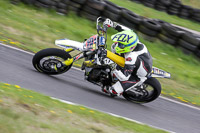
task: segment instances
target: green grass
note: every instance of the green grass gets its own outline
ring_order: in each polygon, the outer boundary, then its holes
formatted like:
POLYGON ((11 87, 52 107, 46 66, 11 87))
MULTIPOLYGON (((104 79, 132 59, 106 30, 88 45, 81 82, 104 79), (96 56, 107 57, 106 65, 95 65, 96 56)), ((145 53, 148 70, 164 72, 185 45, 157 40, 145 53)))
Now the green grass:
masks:
POLYGON ((194 8, 200 9, 200 1, 198 0, 181 0, 181 1, 184 5, 188 5, 193 7, 194 8))
MULTIPOLYGON (((165 12, 163 12, 156 10, 152 8, 147 7, 141 4, 136 3, 129 0, 123 0, 123 2, 122 2, 119 0, 109 0, 112 2, 123 7, 125 7, 130 10, 139 15, 142 16, 149 18, 160 19, 170 23, 174 24, 191 29, 196 31, 200 31, 200 23, 198 22, 193 21, 180 18, 180 17, 174 15, 170 15, 165 12)), ((200 2, 198 2, 199 3, 200 5, 200 2)))
POLYGON ((54 100, 47 96, 42 95, 33 91, 21 88, 20 86, 0 83, 0 127, 0 133, 53 133, 107 133, 111 131, 114 133, 156 133, 164 133, 165 131, 160 130, 144 125, 138 124, 134 122, 129 121, 122 118, 118 118, 104 113, 81 106, 77 106, 63 103, 58 101, 59 100, 54 100))
POLYGON ((17 41, 20 40, 20 47, 24 48, 25 49, 30 49, 35 52, 39 50, 40 49, 47 47, 54 46, 54 41, 55 39, 68 37, 68 38, 76 40, 81 41, 89 35, 95 32, 95 24, 85 19, 79 19, 81 18, 74 16, 76 15, 72 15, 68 17, 58 15, 54 12, 51 13, 53 14, 48 14, 43 11, 43 12, 35 10, 34 8, 27 8, 22 5, 21 6, 21 7, 14 6, 10 4, 9 5, 7 1, 0 1, 0 23, 2 36, 4 36, 10 38, 17 41))
MULTIPOLYGON (((53 11, 50 12, 46 10, 37 10, 33 8, 22 5, 15 6, 10 4, 6 1, 0 1, 0 40, 4 43, 24 49, 30 51, 36 52, 42 49, 52 47, 56 47, 54 44, 54 40, 64 38, 68 38, 73 40, 82 41, 86 38, 88 38, 96 33, 96 29, 95 23, 83 18, 78 17, 72 13, 66 16, 61 16, 57 14, 53 11)), ((153 57, 154 57, 153 64, 155 66, 171 73, 172 75, 172 79, 159 79, 161 82, 163 87, 162 94, 166 96, 172 97, 184 102, 191 103, 195 105, 200 105, 200 87, 199 89, 200 81, 200 67, 199 69, 200 63, 193 55, 189 56, 185 55, 178 49, 176 49, 172 46, 157 40, 157 41, 153 43, 148 41, 144 40, 142 34, 141 36, 139 32, 140 41, 144 43, 148 48, 153 57)), ((110 37, 115 31, 109 28, 108 43, 107 42, 109 50, 112 43, 110 37)), ((81 62, 78 62, 78 66, 80 66, 81 62)))

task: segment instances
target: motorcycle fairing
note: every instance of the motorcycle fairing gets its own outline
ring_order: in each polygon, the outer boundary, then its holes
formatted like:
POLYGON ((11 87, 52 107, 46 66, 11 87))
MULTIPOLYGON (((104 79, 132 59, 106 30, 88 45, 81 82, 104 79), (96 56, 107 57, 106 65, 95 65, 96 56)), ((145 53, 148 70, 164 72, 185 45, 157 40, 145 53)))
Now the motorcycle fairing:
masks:
POLYGON ((68 59, 63 62, 61 62, 67 66, 71 65, 73 63, 74 59, 72 58, 70 58, 68 59))
POLYGON ((86 40, 83 46, 83 48, 91 51, 94 51, 96 48, 97 41, 98 35, 93 35, 95 36, 92 36, 88 39, 86 40))
POLYGON ((59 39, 55 41, 55 44, 58 46, 63 48, 73 50, 71 48, 81 51, 83 50, 83 46, 84 44, 77 41, 75 41, 67 39, 59 39))

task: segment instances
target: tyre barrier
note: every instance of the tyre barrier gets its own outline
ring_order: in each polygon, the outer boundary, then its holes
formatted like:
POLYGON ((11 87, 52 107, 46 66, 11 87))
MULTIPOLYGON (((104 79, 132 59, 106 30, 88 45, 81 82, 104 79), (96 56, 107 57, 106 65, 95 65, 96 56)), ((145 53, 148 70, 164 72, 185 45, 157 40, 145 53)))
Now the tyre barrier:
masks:
POLYGON ((179 45, 183 51, 183 52, 187 54, 191 54, 193 53, 198 56, 199 56, 199 53, 197 52, 200 52, 200 36, 196 36, 195 34, 189 33, 187 34, 183 34, 181 38, 180 37, 178 44, 179 42, 179 45))
POLYGON ((107 17, 105 18, 109 18, 114 21, 119 22, 119 18, 120 19, 123 7, 121 7, 107 0, 105 0, 105 5, 106 3, 105 10, 103 12, 102 16, 107 17))
MULTIPOLYGON (((78 15, 86 18, 92 21, 96 21, 96 17, 103 16, 109 18, 112 20, 122 24, 132 29, 136 32, 139 32, 148 37, 144 39, 151 39, 148 41, 154 41, 156 38, 175 47, 181 49, 184 53, 189 54, 193 54, 200 58, 200 35, 194 34, 189 31, 175 26, 171 24, 161 20, 157 19, 152 19, 146 18, 135 13, 129 10, 119 6, 107 0, 11 0, 11 2, 15 4, 18 2, 22 2, 26 4, 35 6, 39 8, 54 9, 60 14, 66 15, 69 11, 73 11, 78 15)), ((165 6, 169 5, 171 1, 169 0, 159 0, 159 3, 155 0, 151 2, 148 0, 131 0, 135 2, 140 2, 144 3, 149 6, 155 5, 155 8, 159 8, 159 10, 165 10, 165 6)), ((171 13, 178 14, 182 17, 188 17, 187 10, 191 10, 191 8, 187 6, 181 9, 181 13, 177 12, 177 8, 181 7, 179 0, 174 0, 173 5, 174 3, 173 10, 171 13)), ((200 10, 195 10, 200 15, 200 10)))
POLYGON ((154 8, 157 10, 162 11, 166 11, 171 2, 169 1, 171 0, 158 0, 160 1, 156 1, 155 4, 154 8))
POLYGON ((158 33, 159 34, 162 27, 161 26, 159 23, 152 19, 150 19, 144 18, 142 21, 141 25, 139 27, 139 31, 143 33, 152 37, 157 37, 158 33))
MULTIPOLYGON (((188 18, 192 17, 192 7, 186 5, 182 5, 178 14, 178 16, 185 19, 190 19, 188 18)), ((196 18, 198 17, 194 17, 194 21, 195 19, 196 18)))
POLYGON ((184 19, 196 21, 196 22, 200 22, 200 9, 197 9, 190 6, 185 5, 184 6, 180 0, 131 0, 131 1, 142 4, 148 7, 153 8, 157 10, 165 12, 169 14, 170 15, 176 15, 184 19))
POLYGON ((122 9, 121 12, 121 16, 119 22, 120 23, 121 23, 126 26, 130 28, 135 30, 139 30, 139 26, 141 23, 143 18, 140 16, 134 13, 129 10, 125 9, 122 9))
POLYGON ((161 33, 160 33, 158 38, 163 41, 172 45, 176 47, 177 45, 178 47, 178 42, 179 38, 181 38, 184 33, 185 35, 186 31, 183 30, 172 25, 168 23, 163 23, 162 25, 162 29, 161 33))
POLYGON ((178 0, 175 0, 171 1, 171 2, 167 10, 167 13, 171 15, 178 15, 179 11, 181 7, 181 2, 178 0))
POLYGON ((142 3, 146 6, 153 8, 154 8, 155 4, 157 0, 142 0, 142 3))

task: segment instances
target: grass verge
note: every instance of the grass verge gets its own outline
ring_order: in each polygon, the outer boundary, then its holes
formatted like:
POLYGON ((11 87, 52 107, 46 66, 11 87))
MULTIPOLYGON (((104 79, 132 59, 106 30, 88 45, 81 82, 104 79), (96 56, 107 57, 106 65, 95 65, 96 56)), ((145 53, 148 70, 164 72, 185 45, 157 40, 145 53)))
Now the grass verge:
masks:
MULTIPOLYGON (((34 9, 34 8, 23 5, 17 5, 19 6, 12 5, 7 1, 0 1, 0 30, 0 41, 6 44, 18 47, 22 49, 30 51, 35 52, 42 49, 52 47, 56 47, 54 44, 54 40, 63 38, 67 38, 78 41, 82 41, 86 38, 88 38, 96 33, 96 29, 95 23, 87 20, 83 18, 78 17, 72 13, 67 16, 61 16, 52 11, 34 9)), ((184 102, 200 106, 200 98, 199 100, 200 90, 199 86, 200 84, 200 67, 199 69, 200 63, 194 56, 188 56, 183 54, 180 50, 158 40, 153 43, 148 41, 144 40, 142 34, 141 36, 139 32, 140 41, 144 43, 148 48, 153 57, 153 65, 171 73, 172 75, 172 79, 159 79, 161 82, 163 87, 162 94, 166 96, 175 98, 183 102, 184 102)), ((114 32, 112 29, 109 29, 108 42, 108 49, 112 43, 110 37, 114 32)), ((75 65, 80 66, 81 62, 79 62, 75 65)))
POLYGON ((54 100, 47 96, 42 95, 33 91, 28 90, 21 88, 17 85, 12 85, 5 83, 0 83, 0 129, 0 133, 31 133, 37 131, 37 133, 59 133, 63 132, 72 133, 105 133, 109 132, 116 133, 163 133, 166 131, 159 130, 145 125, 138 124, 121 118, 114 117, 104 113, 81 106, 77 106, 63 103, 57 100, 54 100))

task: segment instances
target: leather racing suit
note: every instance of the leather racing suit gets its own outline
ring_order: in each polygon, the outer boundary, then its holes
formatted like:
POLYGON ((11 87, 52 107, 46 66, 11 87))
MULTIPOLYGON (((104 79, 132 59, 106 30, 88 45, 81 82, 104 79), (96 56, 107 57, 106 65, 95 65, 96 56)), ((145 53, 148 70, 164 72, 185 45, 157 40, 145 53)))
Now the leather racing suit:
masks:
MULTIPOLYGON (((113 74, 120 80, 112 86, 112 90, 111 93, 118 95, 120 95, 123 91, 127 91, 127 90, 137 86, 139 86, 146 80, 149 73, 151 73, 152 69, 152 57, 146 47, 143 43, 139 42, 136 47, 133 51, 127 53, 121 54, 125 59, 125 65, 123 68, 119 66, 118 65, 114 71, 113 69, 113 74)), ((116 30, 120 32, 126 30, 126 29, 131 30, 126 27, 118 24, 115 28, 116 30)), ((115 49, 116 43, 115 43, 111 46, 111 50, 114 54, 115 53, 115 49)))

